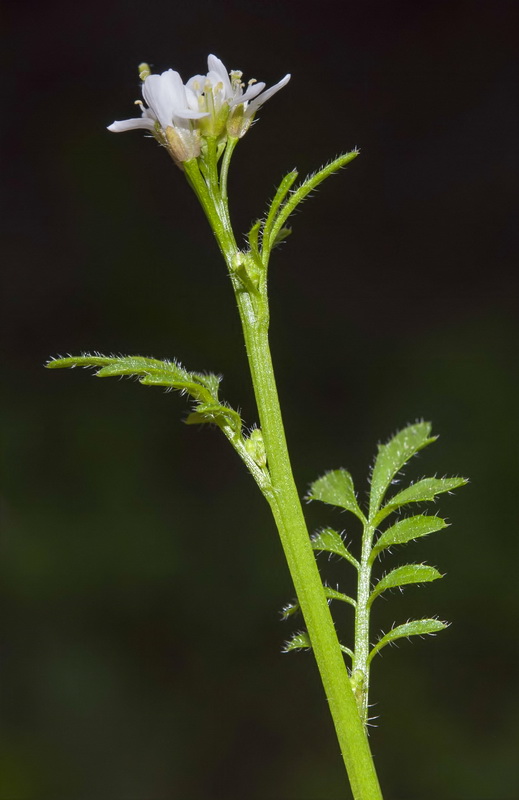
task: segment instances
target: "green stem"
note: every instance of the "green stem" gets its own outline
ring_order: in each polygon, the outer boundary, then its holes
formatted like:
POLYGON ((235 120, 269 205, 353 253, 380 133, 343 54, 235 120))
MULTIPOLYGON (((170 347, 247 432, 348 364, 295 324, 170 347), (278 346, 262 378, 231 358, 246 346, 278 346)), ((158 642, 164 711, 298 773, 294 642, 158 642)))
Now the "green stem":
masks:
POLYGON ((271 507, 323 684, 353 794, 354 800, 383 800, 363 723, 360 716, 315 559, 293 475, 287 447, 268 339, 269 313, 265 279, 260 286, 248 288, 247 275, 240 274, 237 268, 243 256, 238 249, 230 222, 225 188, 228 163, 226 161, 223 179, 224 197, 215 177, 216 155, 215 142, 208 141, 207 157, 212 163, 204 165, 204 177, 194 159, 184 164, 186 175, 201 202, 228 266, 239 310, 265 447, 270 482, 261 489, 271 507))
POLYGON ((305 621, 327 698, 355 800, 383 800, 363 723, 359 715, 355 698, 335 630, 310 541, 291 467, 286 441, 268 340, 268 310, 265 296, 258 314, 258 302, 253 305, 249 294, 235 283, 236 293, 266 451, 273 492, 268 499, 276 522, 294 586, 305 621))
POLYGON ((235 137, 229 137, 226 146, 223 156, 220 172, 220 188, 223 201, 227 204, 228 197, 227 190, 227 184, 229 167, 231 158, 239 139, 235 137))

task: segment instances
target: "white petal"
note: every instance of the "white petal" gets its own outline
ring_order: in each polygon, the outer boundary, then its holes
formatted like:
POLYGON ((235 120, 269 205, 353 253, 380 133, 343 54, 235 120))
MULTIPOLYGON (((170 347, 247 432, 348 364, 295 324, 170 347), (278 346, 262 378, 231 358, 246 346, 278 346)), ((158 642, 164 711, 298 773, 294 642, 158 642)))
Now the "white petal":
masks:
POLYGON ((140 118, 134 118, 122 121, 114 121, 107 129, 112 132, 123 132, 139 128, 153 130, 154 128, 154 122, 151 118, 142 117, 140 118))
POLYGON ((190 86, 186 85, 185 88, 185 92, 187 103, 187 108, 191 109, 194 113, 199 113, 200 106, 199 103, 199 99, 200 95, 194 90, 190 86))
POLYGON ((212 54, 208 56, 207 64, 208 62, 208 71, 218 73, 219 79, 223 81, 226 97, 230 98, 233 94, 231 82, 229 76, 229 74, 222 61, 212 54))
POLYGON ((253 99, 265 89, 266 84, 263 82, 255 82, 257 83, 250 84, 246 90, 241 97, 237 98, 237 102, 241 103, 249 101, 253 99))
POLYGON ((250 116, 254 114, 260 106, 273 96, 278 91, 282 88, 289 82, 291 75, 287 74, 285 77, 254 100, 246 107, 246 116, 250 116))
POLYGON ((187 81, 186 86, 186 90, 190 90, 197 96, 203 92, 206 79, 206 76, 198 74, 192 77, 187 81))

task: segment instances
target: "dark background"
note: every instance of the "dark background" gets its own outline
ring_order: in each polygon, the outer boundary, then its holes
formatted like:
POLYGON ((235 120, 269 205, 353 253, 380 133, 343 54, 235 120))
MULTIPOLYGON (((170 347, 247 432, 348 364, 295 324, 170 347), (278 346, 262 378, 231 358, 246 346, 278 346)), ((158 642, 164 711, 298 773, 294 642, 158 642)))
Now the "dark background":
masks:
MULTIPOLYGON (((273 348, 296 478, 301 491, 328 468, 351 469, 362 495, 376 443, 415 418, 431 419, 441 440, 414 462, 408 476, 465 474, 472 484, 438 505, 453 527, 395 554, 383 566, 426 559, 448 575, 436 584, 389 597, 375 606, 374 632, 422 613, 454 621, 441 636, 386 650, 373 666, 373 713, 381 715, 370 739, 387 800, 501 800, 519 797, 517 722, 517 279, 515 198, 518 124, 513 3, 503 2, 223 2, 8 3, 4 15, 5 202, 4 413, 5 520, 0 566, 0 672, 1 700, 0 797, 4 800, 32 798, 335 800, 350 796, 312 655, 281 655, 281 645, 295 625, 279 622, 278 611, 293 593, 268 507, 219 431, 184 427, 185 399, 128 382, 96 381, 83 371, 51 373, 41 367, 49 355, 95 350, 180 358, 190 369, 223 372, 223 395, 252 424, 255 411, 232 293, 211 233, 179 170, 142 131, 112 136, 105 125, 134 114, 138 62, 149 60, 157 72, 173 66, 185 78, 204 70, 208 52, 270 85, 291 71, 291 84, 267 104, 234 156, 231 178, 232 210, 238 233, 262 213, 282 174, 296 165, 304 175, 342 151, 359 145, 362 156, 320 190, 293 220, 294 235, 273 257, 271 279, 273 348)), ((349 526, 348 519, 316 505, 308 507, 309 525, 349 526)), ((323 574, 347 588, 349 571, 322 560, 323 574)), ((340 608, 335 615, 347 641, 351 619, 340 608)))

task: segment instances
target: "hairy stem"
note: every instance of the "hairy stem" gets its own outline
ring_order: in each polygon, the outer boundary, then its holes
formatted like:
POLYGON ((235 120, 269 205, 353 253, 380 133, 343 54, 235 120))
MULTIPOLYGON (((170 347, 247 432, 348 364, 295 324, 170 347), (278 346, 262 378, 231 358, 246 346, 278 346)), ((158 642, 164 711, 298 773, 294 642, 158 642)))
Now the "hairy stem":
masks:
POLYGON ((310 541, 291 467, 284 430, 268 340, 268 311, 265 297, 261 298, 263 303, 252 304, 250 296, 234 281, 235 287, 268 462, 273 492, 267 498, 277 525, 281 541, 320 673, 355 800, 381 800, 382 796, 372 759, 364 726, 357 709, 357 705, 333 623, 310 541))
POLYGON ((361 558, 358 573, 357 603, 355 617, 355 635, 354 656, 352 666, 352 680, 360 716, 364 724, 367 724, 369 681, 369 630, 370 608, 369 601, 371 590, 371 568, 370 559, 374 530, 372 525, 366 521, 363 532, 361 558))
POLYGON ((270 482, 262 488, 272 511, 321 677, 353 794, 354 800, 383 800, 365 731, 335 629, 314 555, 291 468, 268 339, 269 316, 266 275, 258 282, 248 273, 246 255, 237 246, 230 222, 225 192, 226 170, 220 187, 213 175, 216 158, 216 142, 208 142, 208 154, 212 164, 201 173, 195 159, 184 163, 186 177, 199 197, 228 267, 239 310, 266 453, 270 482))

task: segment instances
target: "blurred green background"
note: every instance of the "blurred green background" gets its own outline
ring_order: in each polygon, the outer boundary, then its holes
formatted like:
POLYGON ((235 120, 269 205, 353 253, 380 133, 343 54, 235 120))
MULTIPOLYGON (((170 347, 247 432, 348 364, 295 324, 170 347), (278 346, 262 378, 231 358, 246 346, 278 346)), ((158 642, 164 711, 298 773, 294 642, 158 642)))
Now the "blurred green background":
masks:
MULTIPOLYGON (((447 574, 438 584, 393 595, 375 607, 374 632, 422 613, 454 622, 443 635, 388 650, 374 664, 372 745, 387 800, 511 800, 519 795, 517 653, 517 279, 516 200, 518 122, 513 3, 503 2, 206 2, 118 1, 102 3, 10 3, 4 11, 4 173, 6 180, 4 267, 3 526, 0 568, 0 798, 130 798, 134 800, 339 800, 350 795, 312 655, 281 655, 281 644, 295 626, 279 622, 279 610, 293 593, 269 510, 220 432, 181 425, 188 406, 179 396, 125 382, 96 381, 83 371, 52 373, 41 368, 48 356, 94 350, 179 358, 190 369, 224 373, 223 395, 250 424, 256 420, 234 300, 212 236, 180 172, 143 132, 112 136, 105 125, 132 115, 132 103, 139 95, 136 64, 147 59, 158 72, 173 66, 186 78, 203 70, 208 52, 270 85, 291 71, 292 83, 268 103, 235 154, 231 178, 232 208, 237 232, 262 213, 281 176, 296 165, 303 175, 342 151, 360 146, 361 158, 327 183, 293 220, 293 236, 274 256, 271 274, 273 348, 295 473, 301 492, 327 468, 350 468, 362 496, 376 443, 416 418, 431 419, 441 440, 415 460, 408 476, 464 474, 472 484, 438 505, 453 527, 394 554, 392 563, 425 559, 447 574)), ((309 526, 347 526, 350 520, 316 504, 307 507, 309 526)), ((323 559, 323 574, 347 587, 350 575, 323 559)), ((352 619, 339 609, 335 615, 347 638, 352 619)))

